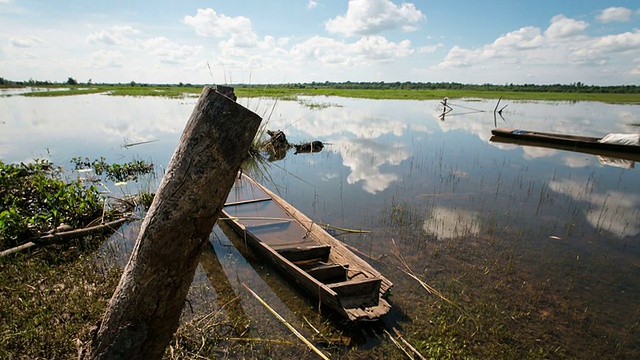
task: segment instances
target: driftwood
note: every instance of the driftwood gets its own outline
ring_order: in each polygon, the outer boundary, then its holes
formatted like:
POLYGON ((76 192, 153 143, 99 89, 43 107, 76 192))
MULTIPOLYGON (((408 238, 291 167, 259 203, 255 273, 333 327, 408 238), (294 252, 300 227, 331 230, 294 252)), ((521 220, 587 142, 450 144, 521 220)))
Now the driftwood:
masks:
POLYGON ((150 208, 144 219, 131 256, 103 317, 94 329, 94 335, 88 347, 84 348, 79 357, 95 359, 160 359, 179 323, 179 318, 203 248, 218 217, 242 162, 246 157, 261 120, 259 116, 233 101, 228 90, 224 96, 207 86, 202 93, 187 124, 150 208))
POLYGON ((321 141, 314 141, 295 145, 294 146, 296 150, 294 154, 305 153, 315 153, 319 152, 323 149, 324 145, 321 141))
POLYGON ((56 232, 41 236, 35 239, 32 239, 28 242, 7 250, 0 252, 0 257, 2 257, 24 250, 39 246, 81 238, 106 229, 111 229, 120 225, 127 221, 131 220, 131 217, 125 217, 120 219, 109 222, 99 225, 85 228, 62 232, 56 232))

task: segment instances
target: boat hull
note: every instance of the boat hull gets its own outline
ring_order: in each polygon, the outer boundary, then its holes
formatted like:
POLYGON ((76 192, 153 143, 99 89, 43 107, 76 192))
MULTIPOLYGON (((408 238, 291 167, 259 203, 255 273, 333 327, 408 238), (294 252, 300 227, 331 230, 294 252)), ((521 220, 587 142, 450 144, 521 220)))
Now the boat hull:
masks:
POLYGON ((636 161, 640 158, 640 146, 598 142, 602 138, 548 133, 513 129, 498 128, 492 130, 493 137, 489 140, 493 142, 510 143, 551 148, 563 150, 574 151, 618 158, 636 161))
POLYGON ((370 265, 352 252, 342 243, 333 237, 307 217, 278 196, 244 174, 232 188, 224 208, 222 221, 233 229, 243 239, 259 253, 260 257, 272 264, 318 301, 350 320, 373 320, 388 313, 392 307, 384 297, 393 284, 370 265))

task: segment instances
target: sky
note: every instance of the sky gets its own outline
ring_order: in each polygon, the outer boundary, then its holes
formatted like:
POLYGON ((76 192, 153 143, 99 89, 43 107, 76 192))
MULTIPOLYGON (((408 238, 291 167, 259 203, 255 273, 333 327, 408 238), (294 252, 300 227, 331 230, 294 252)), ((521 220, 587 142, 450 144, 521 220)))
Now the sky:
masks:
POLYGON ((244 0, 240 1, 194 0, 0 0, 0 77, 15 81, 38 80, 65 82, 70 76, 80 82, 109 83, 140 83, 245 84, 330 82, 456 82, 470 84, 537 84, 640 85, 640 3, 636 0, 527 0, 475 0, 402 2, 398 0, 244 0))

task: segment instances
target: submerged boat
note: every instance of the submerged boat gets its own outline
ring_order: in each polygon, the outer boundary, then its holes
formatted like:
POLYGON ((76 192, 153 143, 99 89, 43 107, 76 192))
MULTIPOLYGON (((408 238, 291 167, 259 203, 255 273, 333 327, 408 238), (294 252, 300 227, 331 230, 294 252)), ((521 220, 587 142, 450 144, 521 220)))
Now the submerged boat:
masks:
POLYGON ((272 263, 322 304, 352 321, 376 319, 388 313, 391 307, 386 297, 393 284, 369 264, 353 253, 342 243, 329 234, 321 227, 277 195, 246 175, 241 175, 232 188, 223 209, 223 216, 220 220, 229 225, 265 259, 272 263))
POLYGON ((640 153, 640 146, 634 144, 634 141, 625 141, 629 138, 634 138, 636 144, 640 135, 636 134, 612 134, 601 138, 550 133, 512 129, 498 128, 492 130, 493 137, 489 140, 493 142, 513 143, 517 144, 539 146, 565 150, 576 151, 598 155, 603 155, 621 158, 627 158, 631 160, 637 160, 640 153), (627 136, 622 142, 610 142, 609 139, 616 140, 616 135, 620 137, 627 136))

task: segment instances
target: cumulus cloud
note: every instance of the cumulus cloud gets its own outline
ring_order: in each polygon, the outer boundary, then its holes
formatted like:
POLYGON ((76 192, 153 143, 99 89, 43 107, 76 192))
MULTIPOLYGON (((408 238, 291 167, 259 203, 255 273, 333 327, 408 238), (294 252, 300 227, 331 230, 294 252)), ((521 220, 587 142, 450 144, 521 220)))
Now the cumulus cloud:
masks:
POLYGON ((591 40, 582 46, 575 49, 569 54, 568 59, 571 64, 596 65, 605 65, 616 54, 631 53, 640 53, 640 29, 633 32, 628 32, 620 34, 610 35, 605 36, 591 40))
POLYGON ((261 46, 258 36, 254 33, 251 20, 243 16, 233 17, 229 17, 223 14, 219 14, 211 8, 205 9, 198 9, 195 16, 185 16, 183 20, 184 23, 193 27, 197 35, 205 37, 224 38, 220 45, 222 49, 228 52, 237 52, 236 48, 253 48, 261 46))
POLYGON ((121 45, 133 42, 127 35, 139 34, 139 31, 130 26, 126 25, 117 25, 112 27, 108 30, 103 30, 92 33, 87 36, 87 41, 91 43, 100 43, 110 45, 121 45))
POLYGON ((538 48, 543 45, 544 39, 539 28, 528 26, 512 32, 500 37, 493 42, 493 47, 498 48, 509 48, 517 50, 538 48))
POLYGON ((437 67, 443 69, 456 67, 460 68, 478 66, 498 66, 502 64, 552 65, 559 64, 566 64, 590 66, 599 66, 606 65, 614 60, 620 61, 620 57, 614 54, 628 54, 631 58, 640 56, 640 30, 598 37, 589 37, 583 32, 590 25, 586 22, 568 18, 562 15, 552 17, 550 25, 543 33, 540 28, 528 26, 501 36, 492 43, 471 49, 457 46, 453 46, 437 67))
POLYGON ((596 17, 597 20, 603 23, 616 22, 627 22, 631 20, 632 10, 622 7, 611 7, 601 11, 596 17))
POLYGON ((439 48, 443 47, 444 45, 443 43, 439 43, 437 44, 428 46, 424 46, 417 49, 417 52, 421 54, 432 53, 434 52, 439 48))
POLYGON ((36 37, 22 37, 20 38, 14 37, 9 39, 9 43, 14 47, 27 48, 29 48, 39 43, 40 43, 44 42, 42 40, 36 37))
POLYGON ((413 31, 417 23, 425 18, 424 14, 411 3, 404 3, 399 6, 388 0, 350 0, 346 14, 327 21, 325 25, 326 30, 332 33, 342 34, 348 36, 374 35, 387 30, 397 29, 401 29, 405 31, 413 31))
POLYGON ((230 36, 233 34, 243 34, 252 29, 252 24, 250 19, 242 16, 234 17, 229 17, 223 14, 219 14, 214 10, 210 8, 205 9, 198 9, 195 16, 185 16, 183 20, 184 23, 193 27, 197 35, 205 37, 212 37, 221 38, 230 36))
POLYGON ((580 21, 573 19, 568 18, 561 14, 554 16, 551 20, 551 24, 545 32, 546 36, 551 39, 569 39, 573 38, 582 34, 585 29, 590 25, 584 21, 580 21))
POLYGON ((304 61, 317 61, 329 64, 341 64, 346 65, 358 63, 360 64, 372 61, 388 61, 395 58, 407 56, 413 52, 410 40, 405 40, 397 43, 391 42, 385 38, 380 36, 366 36, 353 43, 348 43, 331 38, 325 37, 315 36, 301 43, 294 45, 290 52, 297 60, 304 61))
POLYGON ((159 61, 163 63, 173 64, 182 63, 194 56, 199 54, 204 50, 203 46, 180 45, 164 37, 156 37, 140 42, 140 45, 143 49, 148 51, 158 58, 159 61))
POLYGON ((630 50, 640 50, 640 28, 634 32, 626 32, 621 34, 611 35, 606 36, 599 38, 594 42, 592 46, 600 51, 607 52, 622 52, 630 50))
POLYGON ((114 51, 100 50, 90 54, 90 59, 87 67, 94 69, 114 68, 118 68, 123 66, 124 58, 123 54, 118 51, 114 51))

